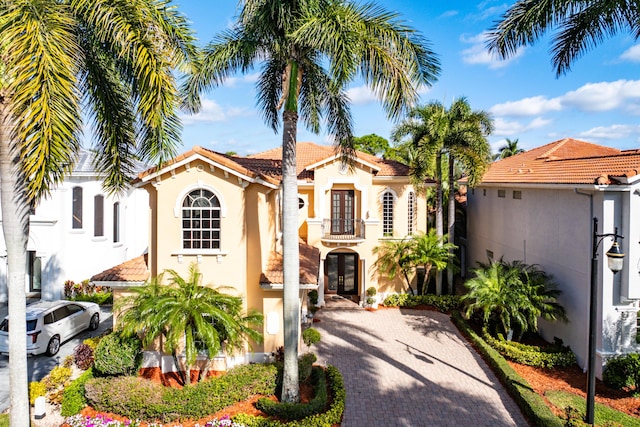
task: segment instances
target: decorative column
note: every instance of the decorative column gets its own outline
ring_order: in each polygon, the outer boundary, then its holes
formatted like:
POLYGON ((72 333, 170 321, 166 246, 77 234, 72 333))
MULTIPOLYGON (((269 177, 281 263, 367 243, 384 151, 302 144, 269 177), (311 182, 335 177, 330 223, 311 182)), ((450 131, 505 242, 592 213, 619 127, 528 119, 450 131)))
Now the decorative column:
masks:
POLYGON ((323 306, 325 305, 324 294, 324 264, 325 260, 321 258, 319 267, 318 284, 318 305, 322 307, 323 306))

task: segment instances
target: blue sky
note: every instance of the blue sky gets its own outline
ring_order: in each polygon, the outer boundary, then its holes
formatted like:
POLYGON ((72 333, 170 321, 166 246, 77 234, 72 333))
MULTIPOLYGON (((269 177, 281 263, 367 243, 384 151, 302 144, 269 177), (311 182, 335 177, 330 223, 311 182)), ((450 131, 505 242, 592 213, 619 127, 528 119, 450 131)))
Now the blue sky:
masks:
MULTIPOLYGON (((418 30, 430 41, 441 62, 442 70, 439 80, 421 95, 422 104, 436 99, 448 106, 455 98, 466 96, 473 109, 489 111, 494 119, 495 132, 488 138, 495 152, 506 138, 519 139, 519 145, 527 150, 567 136, 623 149, 640 147, 640 79, 634 81, 640 60, 640 45, 630 36, 623 34, 608 40, 576 61, 570 73, 556 78, 550 59, 548 38, 531 47, 521 49, 515 57, 505 62, 491 58, 484 47, 484 34, 512 3, 490 0, 479 3, 462 1, 441 2, 377 0, 386 9, 398 12, 405 21, 418 30)), ((203 109, 198 115, 183 115, 183 149, 187 150, 196 145, 222 152, 234 151, 243 156, 280 146, 281 134, 276 134, 264 124, 256 107, 255 81, 259 67, 245 75, 238 75, 226 81, 224 85, 203 94, 203 109)), ((191 22, 201 45, 208 43, 215 34, 232 25, 238 12, 236 0, 177 0, 176 4, 191 22)), ((356 136, 375 133, 388 139, 395 123, 387 119, 380 106, 361 82, 355 81, 349 89, 356 136)), ((325 133, 315 135, 306 131, 301 122, 297 140, 328 144, 332 143, 325 133)))

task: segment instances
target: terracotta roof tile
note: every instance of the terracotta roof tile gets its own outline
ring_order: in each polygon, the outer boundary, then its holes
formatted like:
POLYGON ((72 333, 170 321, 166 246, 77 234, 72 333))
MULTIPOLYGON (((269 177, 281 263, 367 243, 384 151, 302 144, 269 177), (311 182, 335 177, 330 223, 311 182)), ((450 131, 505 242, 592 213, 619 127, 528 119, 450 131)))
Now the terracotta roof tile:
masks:
MULTIPOLYGON (((318 284, 319 267, 320 259, 320 250, 301 241, 299 245, 300 271, 300 284, 318 284)), ((271 254, 266 269, 262 274, 260 280, 260 284, 283 284, 284 280, 283 273, 283 255, 274 251, 271 254)))
POLYGON ((95 282, 144 282, 149 278, 150 274, 148 267, 148 255, 144 253, 144 255, 134 258, 95 275, 89 280, 95 282))
POLYGON ((570 138, 566 138, 493 163, 483 177, 482 183, 583 184, 617 184, 620 178, 628 178, 638 175, 640 171, 640 150, 620 150, 570 138))

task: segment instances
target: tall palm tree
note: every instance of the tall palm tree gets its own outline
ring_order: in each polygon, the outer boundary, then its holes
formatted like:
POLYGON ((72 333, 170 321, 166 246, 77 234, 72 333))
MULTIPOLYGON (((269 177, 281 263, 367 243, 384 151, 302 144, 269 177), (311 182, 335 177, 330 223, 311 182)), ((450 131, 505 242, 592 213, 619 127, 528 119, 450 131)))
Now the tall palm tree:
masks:
MULTIPOLYGON (((411 173, 415 185, 422 186, 426 177, 435 169, 436 191, 436 235, 442 239, 444 235, 443 190, 442 162, 443 155, 448 154, 448 179, 449 183, 448 230, 449 242, 453 243, 455 236, 455 221, 454 176, 456 160, 461 163, 469 177, 469 183, 472 187, 479 181, 489 162, 490 149, 486 136, 491 133, 493 126, 488 112, 472 110, 466 98, 462 97, 455 100, 449 109, 436 100, 426 105, 417 107, 410 111, 406 119, 395 128, 392 134, 394 140, 399 141, 408 136, 415 150, 411 173)), ((442 279, 440 273, 436 280, 436 293, 442 294, 442 279)), ((452 268, 448 283, 453 281, 452 268)))
POLYGON ((413 289, 411 285, 411 275, 414 268, 412 248, 413 244, 412 240, 385 240, 381 246, 373 247, 373 252, 376 256, 376 260, 372 266, 390 279, 395 279, 399 273, 402 273, 408 288, 413 295, 413 289))
POLYGON ((326 120, 329 132, 339 146, 344 160, 349 160, 352 153, 352 121, 346 89, 348 83, 358 76, 371 88, 381 102, 389 117, 396 119, 418 100, 418 86, 434 83, 439 71, 439 63, 423 37, 417 32, 398 20, 398 16, 371 3, 360 6, 344 0, 245 0, 238 20, 234 27, 220 34, 205 49, 202 63, 189 81, 188 88, 192 95, 187 106, 194 111, 199 107, 198 95, 203 89, 218 85, 234 72, 246 72, 258 65, 262 66, 257 85, 259 107, 265 120, 276 133, 280 127, 279 111, 283 109, 282 118, 283 159, 282 163, 284 291, 283 300, 285 354, 282 399, 288 402, 299 401, 299 391, 297 361, 300 321, 297 210, 296 142, 298 118, 312 131, 319 133, 321 120, 326 120))
POLYGON ((105 171, 105 186, 110 193, 124 188, 136 159, 157 162, 173 156, 181 128, 175 110, 179 92, 171 70, 193 55, 193 39, 184 18, 164 0, 15 0, 0 2, 0 192, 4 234, 7 250, 10 327, 10 351, 11 425, 28 425, 29 416, 26 367, 25 274, 30 205, 53 188, 72 169, 79 147, 84 118, 89 117, 96 135, 97 169, 105 171))
POLYGON ((628 32, 636 39, 638 35, 639 23, 639 11, 636 2, 610 1, 542 1, 518 0, 506 11, 498 22, 490 31, 488 46, 489 50, 498 54, 503 58, 507 58, 515 54, 518 48, 534 44, 549 31, 556 30, 552 40, 552 60, 557 76, 567 73, 576 59, 602 42, 605 38, 613 36, 619 32, 628 32))
POLYGON ((508 138, 505 139, 505 144, 499 148, 498 153, 495 157, 494 160, 500 159, 504 159, 526 151, 518 146, 519 139, 512 140, 508 138))
POLYGON ((147 346, 159 337, 164 337, 164 344, 170 350, 176 365, 180 366, 177 355, 180 350, 185 350, 185 364, 183 374, 184 384, 190 384, 190 373, 199 351, 199 342, 206 349, 209 358, 213 358, 220 350, 223 343, 229 353, 241 349, 250 340, 262 342, 262 335, 251 327, 262 325, 262 314, 252 310, 246 315, 241 314, 243 303, 241 298, 221 292, 221 288, 216 289, 208 285, 202 286, 202 276, 196 264, 192 264, 189 269, 188 279, 183 279, 175 270, 166 270, 170 277, 168 286, 163 285, 163 275, 153 279, 150 284, 134 289, 132 295, 119 302, 117 308, 122 310, 119 320, 124 336, 133 336, 144 330, 143 345, 147 346))

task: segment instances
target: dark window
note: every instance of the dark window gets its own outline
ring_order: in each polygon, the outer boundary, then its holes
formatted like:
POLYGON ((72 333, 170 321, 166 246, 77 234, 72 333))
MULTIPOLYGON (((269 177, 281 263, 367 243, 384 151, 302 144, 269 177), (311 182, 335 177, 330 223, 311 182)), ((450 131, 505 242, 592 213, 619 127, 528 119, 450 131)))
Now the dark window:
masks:
POLYGON ((392 193, 387 191, 383 195, 383 201, 382 199, 383 207, 383 236, 393 236, 393 206, 394 198, 392 193))
POLYGON ((184 199, 182 207, 182 240, 184 249, 220 249, 221 222, 221 210, 218 198, 210 191, 203 189, 199 189, 189 193, 184 199))
POLYGON ((355 233, 354 228, 354 190, 332 190, 331 195, 331 234, 336 235, 352 235, 355 233))
POLYGON ((44 324, 50 324, 54 323, 54 320, 53 313, 49 313, 44 316, 44 324))
POLYGON ((94 236, 99 237, 104 236, 104 197, 101 195, 96 195, 94 198, 94 236))
POLYGON ((69 313, 66 306, 62 306, 62 307, 56 309, 53 313, 54 319, 55 321, 59 321, 65 318, 69 315, 69 313))
POLYGON ((31 320, 27 320, 26 324, 26 328, 28 332, 36 329, 37 321, 38 320, 35 319, 31 320))
POLYGON ((414 234, 416 230, 416 221, 417 217, 416 212, 416 198, 415 193, 409 191, 408 200, 408 227, 407 234, 410 235, 414 234))
POLYGON ((506 195, 506 191, 504 189, 500 189, 499 191, 498 189, 498 197, 500 198, 504 198, 506 195))
POLYGON ((120 213, 119 202, 115 202, 113 206, 113 242, 116 243, 120 241, 120 213))
POLYGON ((76 313, 80 312, 84 310, 81 306, 74 304, 70 304, 66 306, 68 313, 68 315, 72 315, 76 313))
POLYGON ((483 196, 486 196, 486 189, 483 189, 483 196))
POLYGON ((522 192, 518 190, 514 190, 513 193, 513 199, 522 199, 522 192))
POLYGON ((83 191, 81 187, 74 187, 72 191, 73 195, 72 214, 72 229, 82 229, 83 215, 83 191))
POLYGON ((41 291, 41 275, 42 271, 41 264, 41 258, 36 256, 36 251, 28 251, 28 259, 27 272, 29 284, 29 288, 30 292, 37 292, 41 291))

